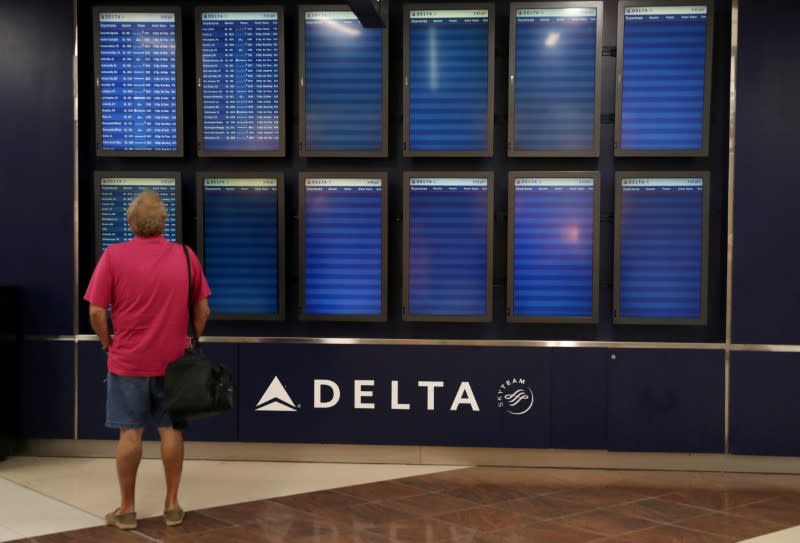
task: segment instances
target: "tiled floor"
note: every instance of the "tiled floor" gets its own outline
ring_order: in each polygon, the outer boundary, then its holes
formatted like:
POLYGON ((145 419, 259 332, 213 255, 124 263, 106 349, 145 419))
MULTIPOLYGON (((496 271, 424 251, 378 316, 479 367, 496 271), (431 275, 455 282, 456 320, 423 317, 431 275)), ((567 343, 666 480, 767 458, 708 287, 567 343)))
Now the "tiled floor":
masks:
MULTIPOLYGON (((505 468, 468 468, 446 471, 442 468, 415 466, 371 466, 363 470, 347 465, 238 463, 240 472, 257 474, 248 480, 240 478, 230 485, 243 501, 272 486, 270 498, 214 507, 189 506, 189 502, 200 503, 199 494, 213 494, 222 477, 211 468, 215 463, 207 463, 188 469, 183 501, 190 511, 183 526, 167 529, 159 517, 141 519, 137 531, 125 533, 102 526, 24 540, 46 543, 95 541, 100 542, 298 543, 612 543, 718 543, 748 540, 752 543, 798 543, 800 535, 800 507, 800 476, 701 473, 505 468), (324 481, 328 488, 294 492, 281 480, 303 477, 304 472, 324 481), (335 473, 349 470, 349 485, 336 487, 335 473), (408 468, 429 472, 401 473, 408 468), (353 484, 358 471, 363 484, 353 484), (389 475, 379 482, 378 470, 389 475)), ((26 486, 44 492, 42 483, 67 469, 84 474, 113 466, 93 463, 111 461, 50 460, 58 465, 37 464, 34 469, 10 469, 10 477, 0 463, 0 477, 18 478, 26 486)), ((72 495, 75 499, 90 495, 113 474, 108 471, 83 482, 72 495)), ((60 501, 76 501, 62 493, 60 501)), ((0 541, 4 523, 0 515, 0 541)), ((157 465, 145 468, 157 472, 157 465)))

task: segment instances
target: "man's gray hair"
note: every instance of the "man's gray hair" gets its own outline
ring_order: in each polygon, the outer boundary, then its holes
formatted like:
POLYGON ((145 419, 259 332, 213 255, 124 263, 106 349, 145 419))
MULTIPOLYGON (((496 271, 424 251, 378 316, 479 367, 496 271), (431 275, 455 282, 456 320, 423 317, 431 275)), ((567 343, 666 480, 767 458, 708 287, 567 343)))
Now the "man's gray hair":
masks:
POLYGON ((144 237, 153 237, 163 234, 168 214, 166 208, 157 193, 151 190, 145 190, 132 201, 127 212, 127 216, 129 225, 134 234, 144 237))

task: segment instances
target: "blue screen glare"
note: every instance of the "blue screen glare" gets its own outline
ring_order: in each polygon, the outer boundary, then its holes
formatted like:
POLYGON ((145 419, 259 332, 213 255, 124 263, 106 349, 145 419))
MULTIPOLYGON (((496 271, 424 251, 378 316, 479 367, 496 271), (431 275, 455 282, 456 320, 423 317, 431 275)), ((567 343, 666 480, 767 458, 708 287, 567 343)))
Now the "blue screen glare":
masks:
POLYGON ((519 178, 514 180, 512 237, 513 247, 513 269, 512 316, 532 318, 591 318, 593 314, 593 256, 595 186, 593 178, 519 178))
POLYGON ((623 179, 621 188, 619 249, 619 305, 616 316, 620 318, 664 319, 696 319, 701 318, 703 282, 703 180, 699 178, 676 179, 651 178, 647 179, 623 179))
POLYGON ((408 224, 407 315, 412 316, 447 317, 484 317, 490 312, 487 303, 489 289, 487 267, 489 252, 487 241, 489 225, 489 193, 488 178, 410 178, 408 197, 408 224))
POLYGON ((708 20, 706 5, 705 6, 625 8, 624 23, 622 83, 619 148, 624 151, 677 151, 690 152, 702 150, 705 130, 704 119, 706 60, 706 40, 708 20))
POLYGON ((304 289, 303 312, 306 316, 379 317, 383 312, 383 194, 382 179, 351 179, 307 178, 303 187, 304 209, 304 289))
POLYGON ((99 205, 101 250, 104 251, 110 244, 128 241, 135 237, 127 222, 127 210, 132 201, 144 190, 153 190, 158 194, 167 209, 168 217, 165 226, 164 236, 167 240, 175 242, 177 237, 176 220, 177 193, 176 188, 176 180, 172 178, 139 178, 105 177, 100 179, 99 205))
POLYGON ((592 151, 594 145, 597 19, 597 8, 550 8, 546 9, 517 9, 515 21, 515 54, 513 151, 592 151))
POLYGON ((201 20, 201 44, 202 76, 202 135, 200 143, 201 150, 209 152, 262 152, 279 151, 281 147, 280 105, 280 24, 278 12, 203 12, 201 20))
POLYGON ((385 30, 365 28, 351 11, 306 12, 304 25, 305 47, 305 150, 323 152, 374 152, 383 149, 383 37, 385 30))
POLYGON ((487 120, 490 114, 488 100, 491 75, 489 71, 489 10, 414 10, 410 11, 408 63, 409 111, 408 149, 412 151, 473 152, 486 151, 489 147, 489 128, 487 120))
POLYGON ((108 152, 174 152, 178 149, 177 45, 175 13, 116 13, 100 12, 98 21, 100 106, 100 130, 98 150, 108 152))
POLYGON ((279 279, 279 199, 278 180, 273 178, 206 178, 203 183, 203 252, 205 272, 214 294, 209 300, 213 315, 276 315, 280 312, 279 279))

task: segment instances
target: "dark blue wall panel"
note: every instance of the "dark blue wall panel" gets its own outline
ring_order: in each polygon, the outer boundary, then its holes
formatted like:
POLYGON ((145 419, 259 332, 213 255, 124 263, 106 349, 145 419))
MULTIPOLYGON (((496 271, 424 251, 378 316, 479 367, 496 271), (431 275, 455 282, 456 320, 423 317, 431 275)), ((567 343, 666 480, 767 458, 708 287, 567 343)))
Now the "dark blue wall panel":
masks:
POLYGON ((72 213, 73 209, 72 80, 73 24, 72 2, 53 0, 32 0, 23 2, 3 2, 0 8, 0 65, 3 74, 0 89, 0 116, 3 128, 0 132, 0 161, 2 173, 0 180, 0 229, 14 234, 3 235, 0 241, 0 254, 4 255, 0 273, 0 284, 20 285, 22 289, 25 333, 63 334, 72 332, 72 213))
MULTIPOLYGON (((95 342, 81 342, 79 346, 79 370, 78 433, 79 439, 116 439, 118 435, 117 431, 105 427, 106 385, 105 381, 107 372, 106 356, 95 342)), ((189 422, 189 426, 185 432, 185 439, 196 441, 238 441, 238 414, 235 409, 225 414, 189 422)), ((207 344, 202 347, 203 352, 212 360, 224 364, 231 370, 234 383, 238 382, 237 344, 207 344)), ((145 439, 159 439, 155 428, 148 427, 145 433, 145 439)))
POLYGON ((735 241, 733 279, 733 341, 737 343, 765 343, 800 344, 800 329, 797 325, 797 309, 800 298, 800 284, 794 274, 786 271, 800 269, 800 254, 794 241, 800 238, 800 222, 797 217, 800 187, 798 183, 797 128, 800 124, 800 109, 797 105, 797 89, 800 85, 800 55, 794 54, 800 46, 800 41, 795 24, 800 14, 800 3, 777 0, 740 0, 738 60, 735 203, 735 241))
POLYGON ((545 358, 550 364, 551 430, 551 444, 552 448, 577 449, 607 449, 608 368, 609 354, 605 349, 568 349, 537 349, 538 357, 545 358))
POLYGON ((800 455, 800 395, 796 392, 800 381, 800 353, 732 352, 731 360, 730 437, 729 445, 731 453, 744 454, 794 456, 800 455))
MULTIPOLYGON (((247 441, 521 447, 549 447, 550 410, 548 365, 544 352, 536 349, 440 347, 311 345, 240 345, 240 440, 247 441), (335 382, 340 390, 339 402, 328 408, 316 408, 314 400, 314 381, 323 379, 335 382), (374 403, 375 409, 355 409, 355 380, 375 380, 374 386, 364 387, 374 395, 361 401, 374 403), (465 403, 452 410, 454 400, 465 381, 470 386, 478 412, 465 403), (428 410, 428 392, 418 385, 418 381, 441 381, 444 385, 434 391, 433 410, 428 410), (391 409, 392 381, 397 381, 397 403, 408 404, 408 410, 391 409), (274 394, 265 394, 276 376, 288 395, 281 395, 277 384, 272 385, 274 394), (289 410, 256 411, 259 405, 271 410, 282 407, 289 410), (514 383, 513 378, 526 380, 524 384, 514 383), (269 401, 281 397, 284 403, 269 401)), ((332 400, 332 393, 326 387, 320 396, 323 401, 332 400)))
POLYGON ((55 438, 68 439, 73 437, 74 390, 73 359, 73 342, 46 342, 27 341, 22 343, 19 383, 20 434, 25 438, 55 438))
POLYGON ((724 452, 724 353, 720 351, 700 350, 620 349, 609 352, 609 379, 608 440, 609 450, 626 451, 677 452, 724 452))

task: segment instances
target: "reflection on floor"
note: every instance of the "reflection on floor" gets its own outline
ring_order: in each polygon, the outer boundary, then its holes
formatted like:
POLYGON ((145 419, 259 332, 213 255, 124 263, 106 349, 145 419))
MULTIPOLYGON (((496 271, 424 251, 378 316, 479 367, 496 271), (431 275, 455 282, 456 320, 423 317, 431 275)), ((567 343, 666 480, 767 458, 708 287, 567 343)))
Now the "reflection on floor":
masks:
POLYGON ((159 465, 154 461, 143 461, 137 498, 140 520, 137 531, 125 533, 98 525, 102 514, 113 508, 116 492, 112 460, 14 458, 0 465, 0 541, 24 536, 35 542, 145 542, 384 543, 609 543, 716 542, 783 543, 800 541, 800 508, 800 476, 703 473, 509 468, 451 468, 424 466, 218 462, 188 462, 181 500, 190 511, 182 527, 167 528, 157 515, 163 490, 159 465), (39 532, 70 531, 36 538, 34 527, 39 524, 39 532))

